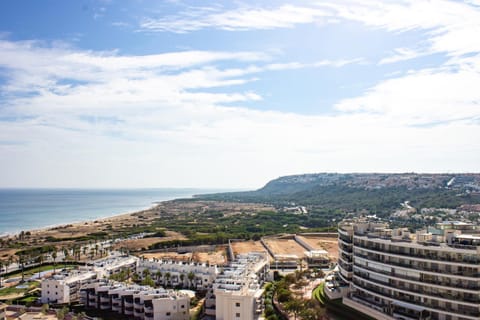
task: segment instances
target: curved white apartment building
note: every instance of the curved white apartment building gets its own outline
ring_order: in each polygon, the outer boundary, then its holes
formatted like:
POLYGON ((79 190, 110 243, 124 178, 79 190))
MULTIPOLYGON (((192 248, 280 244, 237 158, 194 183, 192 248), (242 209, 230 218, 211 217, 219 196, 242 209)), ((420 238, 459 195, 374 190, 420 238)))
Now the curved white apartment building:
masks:
POLYGON ((389 229, 387 224, 362 220, 354 221, 344 221, 339 224, 339 276, 351 285, 349 292, 343 299, 344 303, 377 319, 389 319, 476 320, 480 319, 480 227, 462 222, 449 222, 412 233, 407 228, 389 229))

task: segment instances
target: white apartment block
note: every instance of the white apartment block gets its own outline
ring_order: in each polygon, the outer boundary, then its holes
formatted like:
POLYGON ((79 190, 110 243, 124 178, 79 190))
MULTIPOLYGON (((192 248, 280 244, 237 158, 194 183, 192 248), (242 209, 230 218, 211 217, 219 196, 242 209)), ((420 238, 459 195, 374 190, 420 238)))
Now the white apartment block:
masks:
POLYGON ((131 256, 126 257, 111 257, 99 260, 94 263, 93 267, 89 267, 85 269, 64 272, 55 274, 49 278, 42 280, 41 288, 42 290, 41 299, 42 303, 52 303, 65 304, 79 299, 78 292, 82 285, 89 282, 93 279, 100 278, 106 278, 115 273, 119 272, 123 269, 128 268, 135 270, 137 264, 138 258, 131 256))
POLYGON ((81 286, 93 279, 98 275, 94 272, 79 272, 75 272, 56 274, 49 278, 42 280, 41 287, 41 299, 42 303, 53 303, 64 304, 69 303, 78 299, 78 292, 81 286))
POLYGON ((448 222, 411 233, 405 228, 391 229, 384 223, 356 220, 339 223, 339 276, 350 285, 349 293, 342 299, 345 304, 378 319, 394 319, 469 320, 480 319, 480 234, 477 225, 460 222, 448 222))
POLYGON ((138 262, 137 273, 143 276, 144 270, 148 269, 152 279, 156 280, 160 284, 168 286, 172 286, 193 287, 197 289, 205 289, 211 287, 216 278, 219 271, 216 265, 211 265, 203 263, 193 263, 179 262, 170 260, 152 259, 140 259, 138 262))
POLYGON ((245 254, 243 255, 238 255, 236 259, 217 276, 212 289, 207 295, 205 306, 205 314, 213 316, 218 320, 249 320, 258 319, 261 315, 263 311, 263 291, 262 286, 268 275, 269 269, 268 258, 267 253, 263 252, 245 254))
POLYGON ((80 302, 89 308, 95 308, 103 310, 108 310, 140 320, 189 320, 189 312, 190 300, 189 296, 178 291, 161 289, 154 289, 150 287, 137 285, 129 286, 123 284, 103 281, 89 284, 83 287, 80 292, 80 302))
POLYGON ((135 271, 137 266, 138 258, 134 256, 121 256, 117 257, 109 257, 95 261, 93 267, 94 271, 98 274, 98 278, 107 278, 114 274, 119 272, 124 269, 129 269, 135 271))

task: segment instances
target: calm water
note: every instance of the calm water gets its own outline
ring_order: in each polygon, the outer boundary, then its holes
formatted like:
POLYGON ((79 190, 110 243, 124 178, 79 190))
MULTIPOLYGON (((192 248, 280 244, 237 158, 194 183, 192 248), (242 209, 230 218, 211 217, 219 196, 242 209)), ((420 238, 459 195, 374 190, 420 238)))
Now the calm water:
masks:
POLYGON ((0 189, 0 235, 7 233, 13 233, 25 230, 100 218, 134 211, 151 207, 157 202, 179 198, 190 197, 195 194, 215 192, 220 190, 194 189, 165 189, 118 189, 112 190, 100 189, 96 190, 78 189, 0 189))

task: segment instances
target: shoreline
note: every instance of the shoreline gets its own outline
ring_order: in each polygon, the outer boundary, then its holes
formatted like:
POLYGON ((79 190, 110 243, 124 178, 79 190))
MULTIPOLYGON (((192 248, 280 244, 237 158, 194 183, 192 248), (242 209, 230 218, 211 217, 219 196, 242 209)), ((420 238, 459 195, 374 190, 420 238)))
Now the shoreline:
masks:
MULTIPOLYGON (((147 193, 138 197, 137 206, 134 201, 119 202, 114 199, 120 196, 115 194, 104 202, 102 198, 92 198, 92 205, 83 205, 85 200, 80 198, 83 203, 79 207, 76 197, 72 198, 74 202, 70 204, 66 201, 62 201, 57 206, 56 202, 52 202, 52 205, 44 206, 44 200, 40 198, 42 207, 37 207, 35 201, 31 201, 27 207, 15 204, 16 201, 21 201, 22 197, 17 197, 0 207, 0 223, 5 228, 0 228, 0 239, 9 238, 14 237, 22 232, 39 232, 74 224, 77 225, 100 220, 113 219, 120 216, 127 217, 132 214, 152 209, 166 201, 172 201, 182 199, 194 199, 197 195, 214 191, 219 192, 219 189, 179 188, 159 188, 157 189, 145 189, 147 193), (148 194, 152 190, 161 190, 158 194, 148 194)), ((10 194, 0 194, 7 200, 10 194)), ((130 189, 117 189, 121 192, 127 191, 130 189)), ((2 189, 10 192, 12 189, 2 189)), ((84 189, 88 192, 93 191, 89 189, 84 189)), ((13 190, 16 192, 23 189, 13 190)), ((135 188, 135 192, 139 191, 135 188)), ((27 192, 26 196, 30 196, 27 192)))
POLYGON ((110 216, 104 216, 93 219, 75 221, 71 222, 62 223, 54 224, 42 227, 17 231, 16 232, 0 233, 0 239, 6 238, 19 235, 22 231, 27 232, 34 233, 38 233, 53 230, 64 227, 71 226, 81 226, 86 224, 95 223, 95 221, 105 221, 110 219, 115 220, 131 216, 135 214, 149 210, 151 210, 165 202, 177 200, 179 199, 171 199, 169 200, 157 201, 152 205, 143 209, 122 213, 117 213, 110 216))

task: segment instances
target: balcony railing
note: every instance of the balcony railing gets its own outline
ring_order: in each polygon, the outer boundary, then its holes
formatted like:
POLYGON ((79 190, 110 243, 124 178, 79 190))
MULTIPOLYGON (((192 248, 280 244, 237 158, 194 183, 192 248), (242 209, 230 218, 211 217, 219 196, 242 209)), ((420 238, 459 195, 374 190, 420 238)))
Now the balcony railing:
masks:
POLYGON ((453 290, 461 290, 463 289, 475 291, 476 290, 480 290, 480 286, 468 282, 460 281, 444 281, 437 279, 443 275, 441 274, 435 279, 427 277, 414 277, 403 274, 396 273, 394 270, 390 272, 373 268, 363 265, 357 264, 359 265, 354 265, 354 269, 359 268, 371 271, 376 273, 385 275, 394 278, 408 280, 416 282, 420 284, 432 284, 445 287, 444 289, 453 290))
MULTIPOLYGON (((417 262, 413 260, 409 260, 409 263, 403 263, 399 261, 393 261, 388 255, 384 255, 384 253, 379 251, 378 253, 362 254, 358 252, 355 252, 354 255, 362 258, 383 263, 407 268, 414 269, 420 271, 427 271, 437 273, 441 273, 446 271, 442 271, 437 267, 428 267, 426 264, 417 262), (379 257, 375 257, 376 254, 379 257), (380 259, 381 256, 384 259, 380 259)), ((474 272, 463 271, 461 272, 448 272, 448 274, 469 277, 480 278, 480 273, 474 272)), ((433 260, 433 263, 437 264, 441 261, 433 260)), ((359 248, 362 249, 376 251, 372 249, 363 248, 359 248)), ((409 256, 411 258, 415 257, 409 256)))

